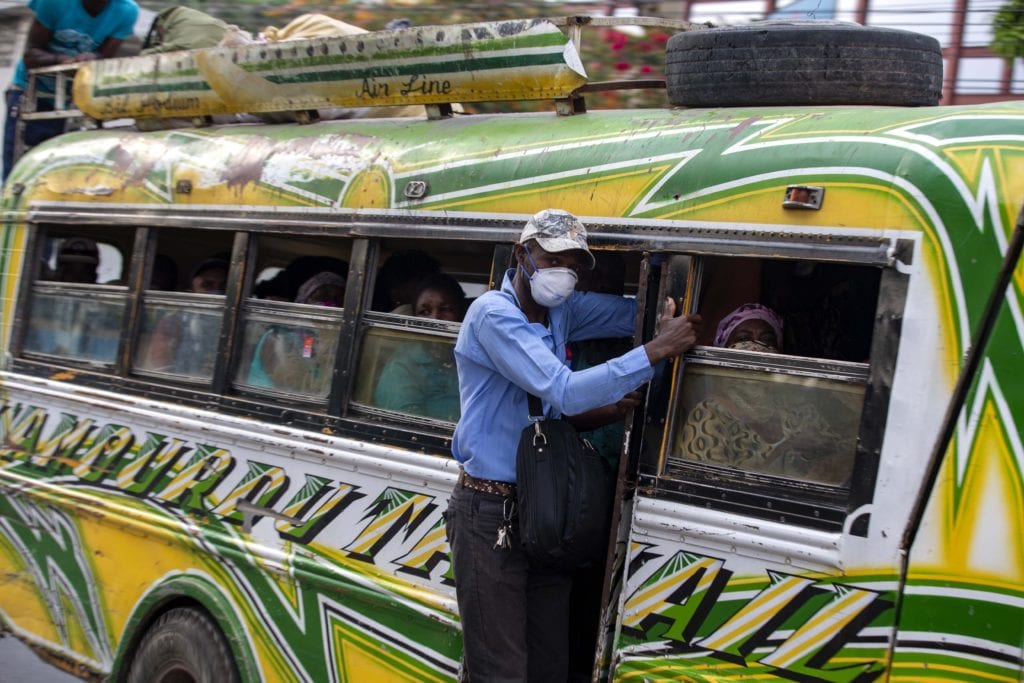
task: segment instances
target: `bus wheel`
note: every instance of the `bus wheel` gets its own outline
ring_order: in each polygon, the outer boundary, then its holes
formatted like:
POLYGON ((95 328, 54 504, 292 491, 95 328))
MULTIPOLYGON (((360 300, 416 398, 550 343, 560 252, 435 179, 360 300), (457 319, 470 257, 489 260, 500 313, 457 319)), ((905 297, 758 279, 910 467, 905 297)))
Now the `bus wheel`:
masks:
POLYGON ((128 672, 128 683, 238 683, 239 677, 227 640, 217 625, 206 613, 194 608, 174 608, 161 615, 151 626, 140 642, 128 672))
POLYGON ((770 22, 746 26, 694 30, 671 36, 666 47, 666 75, 668 96, 671 104, 692 107, 709 107, 759 105, 876 105, 937 106, 942 88, 942 53, 937 39, 908 31, 829 22, 770 22))

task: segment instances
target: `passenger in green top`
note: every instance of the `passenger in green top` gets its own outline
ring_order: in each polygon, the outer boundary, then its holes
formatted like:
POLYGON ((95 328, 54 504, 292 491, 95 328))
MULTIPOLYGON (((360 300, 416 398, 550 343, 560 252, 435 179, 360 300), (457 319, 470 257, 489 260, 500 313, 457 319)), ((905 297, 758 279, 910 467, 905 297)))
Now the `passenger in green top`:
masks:
MULTIPOLYGON (((459 403, 458 377, 455 365, 452 344, 440 340, 436 342, 411 341, 397 348, 381 374, 375 390, 374 403, 379 407, 419 416, 454 422, 458 420, 460 412, 459 403)), ((413 314, 418 317, 455 322, 461 322, 467 306, 465 294, 458 282, 450 275, 437 273, 428 276, 417 285, 413 302, 413 314)))

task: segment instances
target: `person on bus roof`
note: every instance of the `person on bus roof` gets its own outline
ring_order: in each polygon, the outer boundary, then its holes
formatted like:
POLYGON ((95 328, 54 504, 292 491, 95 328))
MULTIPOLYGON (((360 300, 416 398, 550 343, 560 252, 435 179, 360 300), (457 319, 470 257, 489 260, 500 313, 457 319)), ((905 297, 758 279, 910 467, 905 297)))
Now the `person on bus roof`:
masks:
POLYGON ((527 393, 540 397, 548 417, 567 415, 578 429, 592 428, 620 418, 637 400, 624 398, 653 376, 655 363, 684 352, 696 342, 695 317, 674 317, 675 305, 668 301, 658 335, 651 341, 609 361, 576 373, 566 365, 566 343, 590 338, 633 335, 636 316, 636 299, 587 292, 573 293, 581 271, 594 265, 583 223, 565 211, 550 209, 535 214, 526 224, 514 249, 516 268, 506 273, 500 290, 486 292, 471 304, 459 333, 455 349, 462 412, 453 437, 452 452, 462 469, 445 514, 464 642, 464 664, 470 680, 563 681, 568 677, 569 590, 570 576, 567 571, 535 565, 524 552, 508 503, 516 494, 516 449, 522 430, 530 424, 527 393))
MULTIPOLYGON (((30 28, 22 61, 18 64, 12 84, 6 93, 7 114, 4 139, 3 160, 3 181, 7 179, 13 167, 16 126, 24 92, 28 85, 28 69, 114 57, 124 40, 132 35, 139 10, 135 0, 29 0, 28 7, 34 14, 34 20, 30 28)), ((32 121, 25 126, 23 140, 26 145, 32 146, 63 133, 65 120, 58 119, 46 121, 32 121)), ((53 111, 55 79, 51 77, 37 79, 37 111, 53 111)))

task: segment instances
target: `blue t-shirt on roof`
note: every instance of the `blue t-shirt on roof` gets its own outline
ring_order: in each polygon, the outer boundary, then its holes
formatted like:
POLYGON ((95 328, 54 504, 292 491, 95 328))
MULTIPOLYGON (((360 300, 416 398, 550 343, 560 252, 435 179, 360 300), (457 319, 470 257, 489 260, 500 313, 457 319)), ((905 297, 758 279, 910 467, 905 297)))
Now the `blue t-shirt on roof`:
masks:
MULTIPOLYGON (((124 39, 132 36, 139 9, 134 0, 110 0, 106 7, 96 16, 90 15, 83 6, 82 0, 30 0, 29 6, 38 21, 54 33, 47 49, 53 53, 63 55, 75 55, 85 52, 96 52, 107 38, 124 39)), ((13 83, 22 88, 28 87, 27 70, 23 60, 18 64, 13 83)), ((39 79, 39 90, 53 92, 53 79, 39 79)))

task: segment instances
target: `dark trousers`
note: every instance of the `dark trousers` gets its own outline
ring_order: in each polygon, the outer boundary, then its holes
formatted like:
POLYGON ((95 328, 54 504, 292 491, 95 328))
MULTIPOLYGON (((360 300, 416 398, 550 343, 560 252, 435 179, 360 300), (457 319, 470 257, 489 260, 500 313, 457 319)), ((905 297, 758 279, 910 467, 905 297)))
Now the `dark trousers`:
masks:
POLYGON ((570 577, 566 573, 533 565, 520 547, 515 524, 511 549, 495 549, 497 530, 503 519, 503 498, 456 485, 446 516, 464 643, 464 669, 471 683, 566 681, 568 674, 568 646, 570 577))
MULTIPOLYGON (((6 181, 13 167, 17 119, 24 94, 23 90, 13 88, 6 91, 6 116, 4 133, 2 181, 6 181)), ((64 132, 65 119, 26 122, 23 138, 27 147, 33 146, 64 132)), ((44 99, 37 102, 37 111, 49 111, 53 109, 53 100, 44 99)))

